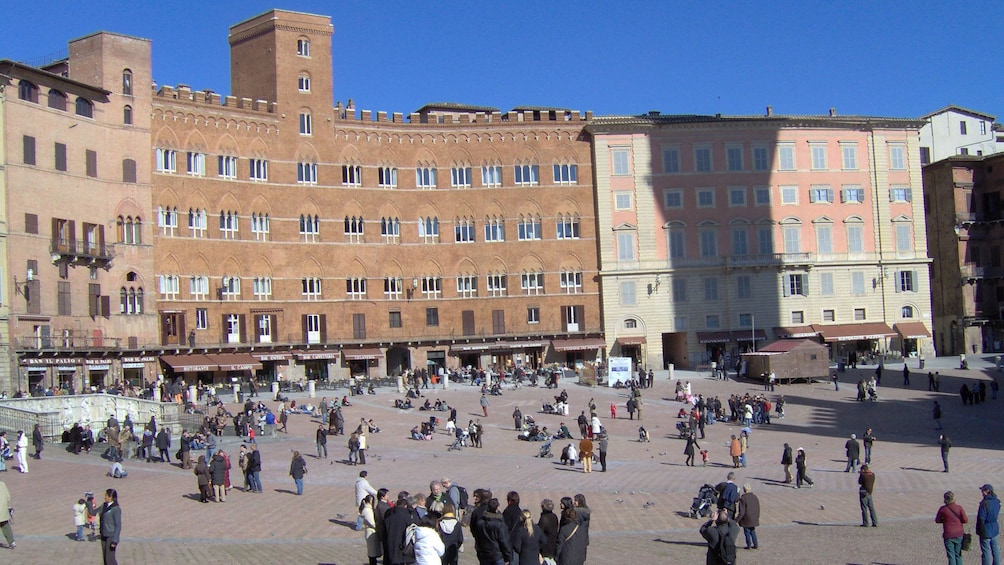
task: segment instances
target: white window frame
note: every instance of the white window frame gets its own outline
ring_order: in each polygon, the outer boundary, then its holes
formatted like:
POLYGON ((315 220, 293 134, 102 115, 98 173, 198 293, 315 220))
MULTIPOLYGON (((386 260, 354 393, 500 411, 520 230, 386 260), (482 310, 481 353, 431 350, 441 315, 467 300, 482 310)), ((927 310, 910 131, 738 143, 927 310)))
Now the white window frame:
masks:
POLYGON ((436 299, 442 297, 442 279, 439 277, 424 277, 420 279, 423 298, 428 299, 436 299))
POLYGON ((308 75, 299 75, 298 80, 298 91, 300 92, 309 93, 311 90, 311 77, 308 75))
POLYGON ((577 184, 577 164, 572 164, 564 163, 562 164, 554 164, 553 169, 554 183, 558 185, 573 185, 577 184))
POLYGON ((682 209, 684 206, 684 191, 681 189, 663 189, 663 205, 665 209, 682 209))
POLYGON ((208 321, 208 308, 195 308, 195 330, 205 330, 209 328, 208 321))
POLYGON ((820 278, 819 282, 820 286, 820 296, 831 296, 835 295, 835 291, 834 274, 830 272, 820 273, 820 278))
POLYGON ((168 236, 174 236, 178 227, 178 212, 176 207, 162 207, 158 207, 158 225, 161 229, 162 234, 168 236))
POLYGON ((207 213, 205 209, 190 209, 188 222, 191 235, 195 238, 205 238, 208 224, 207 213))
POLYGON ((161 275, 158 281, 160 284, 161 298, 165 300, 178 300, 178 295, 180 292, 181 280, 178 275, 161 275))
POLYGON ((582 287, 582 283, 583 273, 580 271, 571 271, 561 270, 559 277, 559 281, 560 287, 565 294, 580 294, 583 292, 582 287))
POLYGON ((525 217, 521 215, 519 221, 517 228, 518 230, 518 241, 533 241, 541 239, 541 222, 539 216, 529 216, 525 217))
POLYGON ((220 223, 219 230, 221 239, 232 240, 238 239, 239 233, 239 216, 237 212, 233 211, 221 211, 220 216, 220 223))
POLYGON ((396 188, 398 184, 398 171, 396 167, 385 166, 378 169, 378 186, 382 188, 396 188))
POLYGON ((821 203, 829 204, 834 202, 834 196, 832 188, 830 185, 810 185, 809 192, 809 202, 818 204, 821 203))
POLYGON ((255 299, 261 301, 270 300, 272 295, 272 281, 271 277, 255 277, 253 280, 253 295, 255 299))
POLYGON ((154 150, 156 155, 155 162, 155 171, 161 173, 172 174, 176 172, 176 150, 172 149, 166 149, 158 148, 154 150))
POLYGON ((297 40, 297 55, 302 57, 309 58, 310 56, 310 41, 307 39, 301 38, 297 40))
POLYGON ((781 185, 779 189, 781 197, 781 205, 798 205, 798 185, 781 185))
POLYGON ((476 242, 476 227, 474 219, 462 218, 457 218, 455 225, 455 243, 472 243, 476 242))
POLYGON ((320 223, 319 216, 308 213, 299 215, 299 221, 298 225, 299 229, 299 233, 302 237, 303 242, 314 243, 319 240, 319 233, 320 223))
POLYGON ((626 306, 633 306, 637 305, 637 283, 634 281, 620 281, 620 304, 626 306))
POLYGON ((503 218, 495 217, 485 218, 484 231, 484 241, 490 243, 505 241, 505 224, 503 218))
POLYGON ((495 164, 491 165, 484 165, 481 167, 482 181, 482 187, 502 187, 502 166, 495 164))
POLYGON ((527 308, 527 325, 540 324, 540 311, 539 307, 529 306, 527 308))
POLYGON ((237 174, 238 158, 234 156, 224 155, 218 155, 218 176, 221 178, 231 180, 237 179, 237 174))
MULTIPOLYGON (((316 301, 322 299, 322 279, 318 277, 305 277, 301 279, 301 294, 305 300, 312 301, 316 301)), ((365 298, 365 279, 354 279, 363 281, 362 282, 362 297, 365 298)), ((350 295, 349 298, 351 299, 354 297, 350 295)))
POLYGON ((571 214, 563 215, 559 213, 556 222, 556 229, 557 239, 561 240, 580 239, 580 224, 578 216, 571 214))
POLYGON ((420 217, 417 222, 419 238, 425 243, 436 243, 439 241, 440 227, 438 217, 420 217))
POLYGON ((204 153, 188 151, 187 154, 187 174, 192 176, 203 177, 205 176, 205 164, 206 156, 204 153))
POLYGON ((249 180, 257 182, 266 182, 268 179, 268 160, 254 158, 249 160, 249 180))
POLYGON ((842 162, 842 170, 858 170, 857 157, 857 144, 853 142, 842 142, 840 143, 842 162))
POLYGON ((635 242, 636 238, 634 232, 618 232, 616 236, 617 246, 617 261, 635 261, 636 257, 635 242))
POLYGON ((889 170, 906 170, 906 149, 904 144, 889 144, 889 170))
POLYGON ((318 181, 317 170, 317 164, 308 162, 299 162, 297 165, 297 183, 299 184, 316 185, 318 181))
POLYGON ((268 214, 252 213, 251 218, 251 231, 256 241, 267 241, 270 230, 270 218, 268 214))
POLYGON ((631 174, 630 159, 630 150, 626 148, 615 148, 611 150, 611 174, 614 176, 628 176, 631 174))
POLYGON ((727 170, 730 172, 739 172, 744 170, 744 160, 743 151, 744 147, 740 144, 726 144, 726 156, 727 170))
POLYGON ((475 275, 459 275, 456 280, 457 296, 463 298, 474 298, 478 296, 478 277, 475 275))
POLYGON ((400 239, 400 220, 395 217, 381 217, 381 236, 386 243, 398 243, 400 239))
POLYGON ((403 288, 403 280, 399 277, 385 277, 384 282, 384 289, 385 299, 390 300, 399 300, 402 298, 403 288))
POLYGON ((709 144, 695 144, 693 148, 694 164, 694 173, 708 173, 714 171, 712 146, 709 144))
POLYGON ((351 186, 358 187, 362 185, 361 179, 362 175, 362 167, 357 164, 344 164, 342 167, 342 186, 351 186))
POLYGON ((190 277, 190 295, 193 300, 202 301, 207 300, 209 295, 209 280, 208 276, 196 275, 190 277))
POLYGON ((486 285, 489 296, 496 297, 508 296, 507 281, 507 274, 493 273, 486 276, 486 285))
POLYGON ((521 274, 521 289, 525 295, 539 295, 544 294, 544 272, 525 272, 521 274))
POLYGON ((809 142, 810 152, 810 156, 811 170, 816 171, 823 171, 828 170, 828 157, 827 144, 824 142, 809 142))
POLYGON ((241 279, 237 276, 228 276, 224 275, 221 279, 221 291, 222 299, 228 301, 235 301, 240 299, 241 295, 241 279))
POLYGON ((435 189, 437 186, 436 170, 434 167, 424 166, 416 167, 416 187, 420 189, 435 189))
POLYGON ((851 274, 851 295, 860 296, 866 294, 865 277, 865 273, 861 271, 853 271, 851 274))
POLYGON ((729 207, 747 207, 747 187, 732 186, 728 187, 729 199, 729 207))
POLYGON ((472 168, 468 166, 455 166, 451 168, 451 186, 454 188, 470 188, 472 185, 472 168))
POLYGON ((518 164, 514 166, 514 181, 517 186, 535 186, 539 185, 539 166, 535 164, 518 164))
POLYGON ((776 147, 778 151, 778 171, 795 171, 797 166, 795 156, 795 143, 778 143, 776 147))
POLYGON ((226 322, 227 336, 227 343, 235 344, 240 342, 240 314, 227 314, 226 322))
POLYGON ((614 205, 615 210, 629 210, 633 209, 633 193, 628 190, 618 190, 613 192, 614 205))
POLYGON ((863 188, 859 185, 844 185, 841 190, 841 203, 860 204, 864 203, 865 193, 863 188))
POLYGON ((911 186, 897 185, 891 187, 889 190, 890 197, 889 198, 890 202, 912 202, 912 190, 911 186))

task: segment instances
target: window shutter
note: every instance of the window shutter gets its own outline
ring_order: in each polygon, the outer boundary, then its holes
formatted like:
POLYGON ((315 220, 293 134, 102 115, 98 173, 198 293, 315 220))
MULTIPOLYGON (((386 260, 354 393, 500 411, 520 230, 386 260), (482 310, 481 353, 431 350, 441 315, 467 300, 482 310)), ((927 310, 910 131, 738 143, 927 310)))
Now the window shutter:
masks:
POLYGON ((239 341, 244 344, 247 341, 246 336, 246 314, 240 314, 238 320, 239 318, 239 341))
POLYGON ((579 305, 573 307, 575 312, 577 321, 578 323, 579 331, 585 331, 586 329, 584 317, 584 306, 579 305))
POLYGON ((908 188, 904 190, 905 194, 905 198, 907 202, 912 202, 912 189, 908 188))
POLYGON ((308 315, 301 315, 301 323, 302 341, 304 344, 308 343, 308 315))
POLYGON ((326 314, 319 314, 319 326, 320 340, 323 344, 327 342, 326 323, 326 314))
POLYGON ((809 296, 809 291, 808 287, 809 279, 808 274, 799 275, 801 279, 802 283, 802 296, 809 296))
POLYGON ((265 315, 254 315, 253 317, 255 338, 254 341, 259 343, 261 340, 261 336, 263 335, 261 327, 261 319, 265 317, 265 315))
POLYGON ((272 341, 273 343, 279 341, 279 333, 277 323, 277 316, 273 314, 269 315, 270 321, 270 326, 272 341))
POLYGON ((107 319, 110 315, 110 296, 104 295, 100 297, 101 315, 107 319))
POLYGON ((567 311, 565 306, 560 307, 561 315, 561 326, 563 331, 567 332, 568 319, 567 315, 567 311))
POLYGON ((229 330, 228 325, 228 318, 227 314, 221 314, 221 329, 222 343, 227 343, 228 341, 229 330))
POLYGON ((911 271, 912 288, 913 292, 919 292, 919 284, 918 271, 911 271))
POLYGON ((784 297, 790 296, 790 290, 789 277, 792 275, 783 275, 781 281, 782 289, 782 293, 784 297))

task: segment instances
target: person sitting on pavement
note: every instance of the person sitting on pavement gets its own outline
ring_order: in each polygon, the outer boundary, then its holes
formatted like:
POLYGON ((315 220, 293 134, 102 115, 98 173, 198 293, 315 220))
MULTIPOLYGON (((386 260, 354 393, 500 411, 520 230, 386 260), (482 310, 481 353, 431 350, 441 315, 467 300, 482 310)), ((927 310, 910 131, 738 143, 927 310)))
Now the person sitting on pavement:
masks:
POLYGON ((121 463, 115 460, 112 464, 107 476, 114 478, 123 478, 127 477, 128 473, 124 469, 121 463))

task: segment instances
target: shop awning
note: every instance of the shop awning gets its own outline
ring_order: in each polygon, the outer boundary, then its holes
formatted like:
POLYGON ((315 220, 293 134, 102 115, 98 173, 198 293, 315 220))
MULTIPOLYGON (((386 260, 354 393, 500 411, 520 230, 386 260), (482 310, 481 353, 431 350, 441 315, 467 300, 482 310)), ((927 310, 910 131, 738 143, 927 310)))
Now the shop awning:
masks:
POLYGON ((605 349, 606 345, 604 338, 588 338, 584 339, 574 339, 552 340, 551 343, 553 349, 560 352, 567 351, 579 351, 586 350, 605 349))
POLYGON ((343 350, 342 354, 346 360, 360 360, 379 359, 385 355, 380 348, 361 348, 359 349, 349 349, 343 350))
POLYGON ((904 339, 911 339, 928 338, 932 337, 930 332, 922 322, 906 322, 902 323, 894 324, 894 330, 904 339))
POLYGON ((883 323, 862 323, 860 324, 844 324, 827 326, 819 325, 813 325, 813 328, 817 330, 823 337, 825 342, 834 342, 879 339, 889 337, 893 337, 897 334, 891 330, 887 324, 883 323))
POLYGON ((264 352, 262 353, 252 353, 251 355, 256 359, 260 361, 284 361, 290 359, 293 353, 289 352, 264 352))
POLYGON ((732 342, 732 336, 730 331, 714 331, 712 332, 697 332, 697 336, 699 344, 724 343, 732 342))
POLYGON ((647 342, 646 336, 623 336, 616 339, 617 343, 622 346, 630 346, 646 344, 647 342))
POLYGON ((248 353, 233 353, 231 354, 210 354, 206 355, 211 361, 218 365, 219 371, 251 371, 264 368, 261 362, 248 353))
POLYGON ((169 366, 176 372, 212 372, 218 370, 218 365, 207 356, 202 354, 191 354, 187 355, 163 355, 159 358, 169 366))
POLYGON ((335 359, 339 356, 339 352, 336 350, 318 350, 316 351, 294 351, 293 356, 299 360, 320 360, 335 359))
POLYGON ((775 327, 774 330, 777 335, 782 339, 791 339, 812 338, 817 336, 819 332, 811 326, 797 326, 793 327, 775 327))
POLYGON ((742 341, 751 341, 754 339, 758 341, 767 339, 766 331, 762 329, 757 329, 753 330, 734 330, 732 333, 734 338, 737 342, 742 341))
POLYGON ((450 350, 451 354, 469 353, 485 351, 507 351, 513 349, 513 343, 502 341, 494 341, 496 342, 472 343, 454 344, 450 346, 450 350))

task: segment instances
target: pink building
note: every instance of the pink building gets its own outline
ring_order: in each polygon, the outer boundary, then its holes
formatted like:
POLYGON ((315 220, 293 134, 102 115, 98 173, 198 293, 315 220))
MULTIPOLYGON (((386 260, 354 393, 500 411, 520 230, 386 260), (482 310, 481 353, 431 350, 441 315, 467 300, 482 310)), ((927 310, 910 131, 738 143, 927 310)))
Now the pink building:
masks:
POLYGON ((589 128, 594 136, 600 271, 605 334, 611 355, 632 357, 645 367, 679 366, 690 367, 717 360, 730 361, 737 353, 780 337, 813 337, 831 345, 831 354, 840 361, 855 353, 892 350, 908 355, 930 352, 930 292, 917 133, 923 122, 907 119, 824 116, 774 116, 678 116, 600 117, 589 128))

